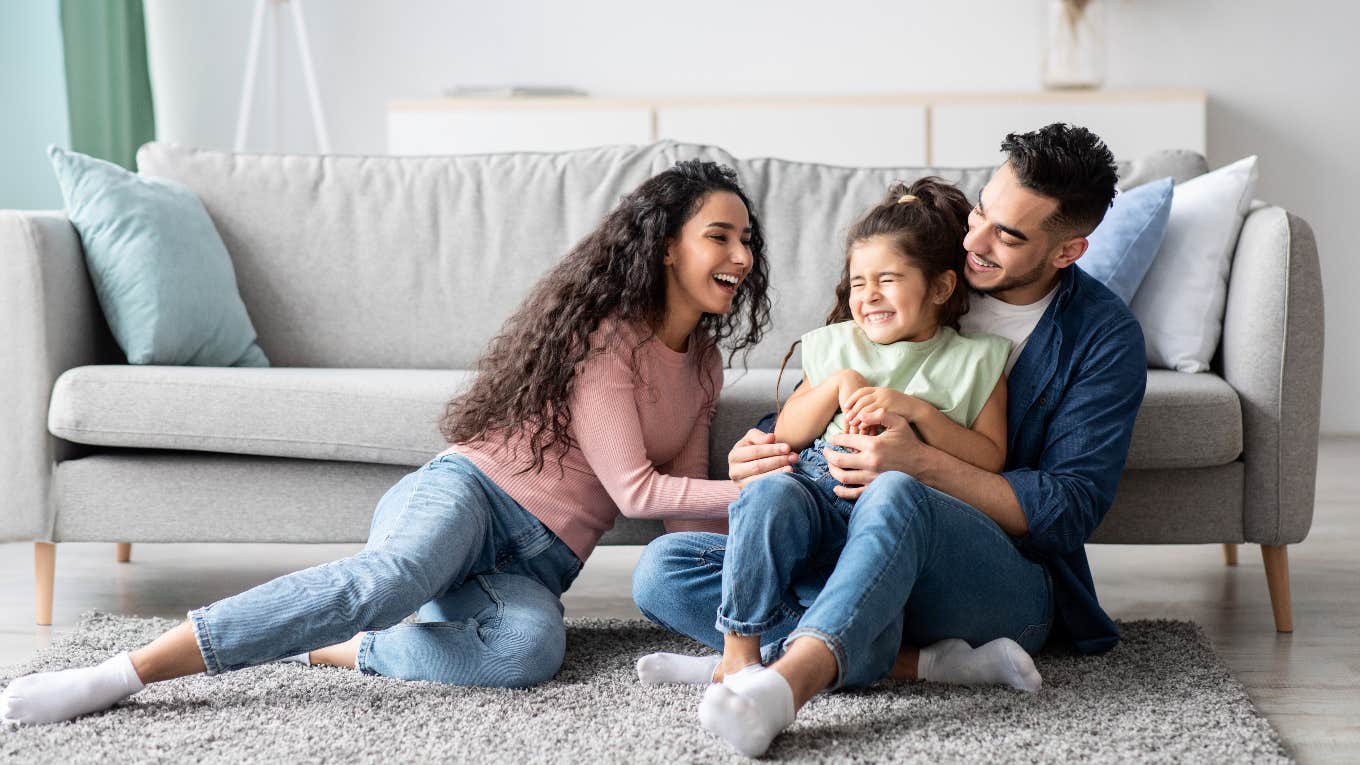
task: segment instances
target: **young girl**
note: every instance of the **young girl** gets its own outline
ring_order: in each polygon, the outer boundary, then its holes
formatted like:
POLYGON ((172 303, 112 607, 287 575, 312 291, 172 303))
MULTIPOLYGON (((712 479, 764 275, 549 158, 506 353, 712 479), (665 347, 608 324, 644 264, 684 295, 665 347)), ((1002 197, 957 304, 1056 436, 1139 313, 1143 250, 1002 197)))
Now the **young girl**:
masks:
POLYGON ((795 473, 811 480, 822 498, 847 516, 853 504, 837 495, 823 452, 836 432, 861 432, 860 414, 882 408, 904 416, 925 442, 988 471, 1000 471, 1005 463, 1006 419, 1004 368, 1010 342, 994 335, 960 336, 959 320, 969 306, 962 273, 964 253, 961 244, 970 206, 960 190, 935 178, 924 178, 909 186, 894 184, 884 201, 872 209, 849 231, 845 266, 827 325, 802 336, 803 381, 779 413, 775 428, 776 440, 801 451, 795 473))
POLYGON ((757 343, 768 321, 766 258, 760 227, 732 171, 711 163, 683 162, 642 184, 541 281, 487 349, 470 390, 449 403, 442 428, 452 447, 399 481, 377 504, 367 545, 354 556, 284 576, 190 613, 188 620, 137 651, 121 653, 97 666, 16 678, 0 695, 0 721, 31 724, 59 722, 109 707, 150 683, 199 672, 213 675, 281 659, 342 666, 389 677, 466 685, 524 687, 551 679, 562 662, 566 642, 560 598, 616 515, 698 522, 720 529, 739 488, 730 481, 707 481, 709 426, 723 377, 719 343, 739 350, 757 343), (419 623, 400 623, 414 611, 419 623))
MULTIPOLYGON (((690 636, 709 644, 720 634, 722 657, 686 657, 657 653, 641 658, 637 671, 644 682, 698 682, 721 679, 761 665, 761 637, 776 651, 782 636, 768 632, 788 629, 788 614, 806 603, 789 603, 790 592, 805 602, 836 566, 853 513, 853 502, 840 496, 823 454, 829 438, 840 431, 863 432, 860 415, 884 408, 905 418, 925 442, 988 471, 1001 471, 1006 453, 1006 388, 1003 374, 1011 343, 995 335, 961 335, 957 326, 968 305, 962 270, 965 255, 962 245, 971 206, 960 190, 937 178, 924 178, 908 186, 895 184, 884 200, 853 225, 848 236, 845 266, 826 325, 802 337, 804 381, 780 411, 775 427, 776 440, 802 452, 792 472, 774 473, 749 485, 730 509, 730 527, 722 569, 722 597, 714 632, 690 636)), ((1011 656, 1010 646, 996 646, 991 650, 1011 656)))

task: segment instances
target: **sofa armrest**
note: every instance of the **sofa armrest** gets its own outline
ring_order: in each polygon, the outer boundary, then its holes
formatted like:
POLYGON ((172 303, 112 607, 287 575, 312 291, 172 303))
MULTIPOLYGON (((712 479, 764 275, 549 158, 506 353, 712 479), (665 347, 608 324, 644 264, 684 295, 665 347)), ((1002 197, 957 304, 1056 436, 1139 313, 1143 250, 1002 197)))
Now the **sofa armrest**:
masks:
POLYGON ((1243 408, 1243 434, 1245 471, 1244 532, 1246 541, 1269 545, 1293 544, 1305 539, 1312 521, 1317 459, 1324 334, 1323 298, 1319 263, 1313 231, 1304 220, 1280 208, 1255 202, 1244 223, 1233 260, 1224 324, 1222 359, 1225 380, 1238 392, 1243 408))
POLYGON ((91 284, 78 235, 62 212, 0 211, 0 355, 0 402, 0 501, 0 541, 50 540, 52 521, 49 493, 54 462, 83 453, 85 448, 50 436, 46 427, 50 395, 55 379, 68 368, 95 363, 126 363, 108 329, 91 284))

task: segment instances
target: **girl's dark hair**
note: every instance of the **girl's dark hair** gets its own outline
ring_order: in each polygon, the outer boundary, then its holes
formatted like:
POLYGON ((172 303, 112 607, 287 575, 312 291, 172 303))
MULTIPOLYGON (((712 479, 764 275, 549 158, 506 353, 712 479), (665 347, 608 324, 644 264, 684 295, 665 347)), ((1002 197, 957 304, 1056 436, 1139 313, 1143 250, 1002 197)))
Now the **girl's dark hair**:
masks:
MULTIPOLYGON (((520 472, 541 471, 549 451, 559 459, 576 443, 570 432, 573 416, 567 403, 578 367, 590 353, 602 353, 614 338, 607 337, 593 349, 588 339, 606 317, 654 331, 666 315, 666 270, 663 262, 669 245, 712 193, 731 192, 740 198, 749 213, 752 267, 738 288, 728 315, 704 314, 699 323, 699 336, 709 339, 701 353, 717 353, 720 344, 729 347, 729 363, 739 349, 749 353, 768 327, 770 309, 765 243, 759 222, 732 169, 712 162, 683 161, 651 178, 624 198, 595 231, 584 238, 537 283, 519 309, 507 320, 477 363, 477 374, 467 391, 447 403, 439 428, 449 443, 468 443, 491 439, 505 440, 517 429, 527 434, 533 460, 520 472)), ((652 337, 646 332, 634 350, 652 337)), ((701 372, 701 383, 707 385, 707 375, 701 372)))
POLYGON ((835 305, 827 317, 827 325, 852 319, 849 305, 850 283, 850 252, 856 244, 875 237, 886 237, 897 252, 905 257, 924 274, 928 284, 933 284, 940 275, 951 270, 956 275, 956 286, 950 297, 940 308, 939 323, 957 329, 961 318, 968 310, 968 296, 965 287, 963 239, 967 232, 967 222, 971 207, 964 194, 956 187, 940 178, 931 176, 922 178, 909 185, 900 182, 891 186, 886 196, 851 227, 847 235, 845 265, 835 292, 835 305))

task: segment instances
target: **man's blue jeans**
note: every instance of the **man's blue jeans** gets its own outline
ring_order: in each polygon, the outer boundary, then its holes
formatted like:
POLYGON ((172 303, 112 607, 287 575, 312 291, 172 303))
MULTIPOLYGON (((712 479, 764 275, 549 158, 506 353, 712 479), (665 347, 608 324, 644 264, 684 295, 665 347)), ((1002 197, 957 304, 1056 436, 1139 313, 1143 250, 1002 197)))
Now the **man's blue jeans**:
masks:
POLYGON ((767 476, 748 485, 732 507, 729 535, 692 532, 665 535, 649 544, 635 569, 633 585, 636 604, 652 621, 721 651, 725 629, 742 634, 759 634, 767 663, 782 654, 786 644, 805 635, 825 642, 837 661, 838 675, 831 688, 866 686, 887 676, 902 645, 924 646, 946 638, 961 638, 975 646, 1000 637, 1010 637, 1031 653, 1039 650, 1049 635, 1054 611, 1051 579, 1042 565, 1023 556, 1001 527, 979 511, 904 474, 888 472, 873 480, 846 519, 808 477, 796 473, 767 476))
POLYGON ((462 456, 451 454, 436 459, 399 480, 377 504, 366 546, 359 554, 287 575, 188 613, 209 676, 344 642, 367 630, 357 654, 358 669, 367 674, 462 685, 524 687, 550 680, 561 666, 566 645, 560 598, 582 565, 567 545, 462 456), (400 623, 415 611, 419 624, 400 623))

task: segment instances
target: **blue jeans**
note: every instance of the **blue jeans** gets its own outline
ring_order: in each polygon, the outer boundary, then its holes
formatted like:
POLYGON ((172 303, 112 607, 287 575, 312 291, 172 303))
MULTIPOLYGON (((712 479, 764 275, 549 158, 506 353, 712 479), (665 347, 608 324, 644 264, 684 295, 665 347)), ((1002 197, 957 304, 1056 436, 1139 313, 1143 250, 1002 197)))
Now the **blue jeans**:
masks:
POLYGON ((961 638, 975 646, 1000 637, 1012 638, 1028 651, 1036 652, 1049 636, 1054 610, 1051 580, 1044 566, 1023 556, 1001 527, 979 511, 900 472, 881 474, 861 495, 848 518, 821 502, 807 478, 796 473, 772 475, 749 484, 732 507, 729 535, 693 532, 665 535, 648 545, 635 570, 633 584, 636 605, 654 622, 721 651, 725 630, 760 635, 766 662, 779 657, 788 643, 803 636, 819 639, 832 651, 839 670, 831 688, 867 686, 887 676, 902 645, 924 646, 946 638, 961 638))
POLYGON ((830 507, 848 518, 854 507, 855 502, 835 495, 834 488, 841 485, 831 474, 823 450, 848 451, 817 438, 812 445, 800 452, 798 461, 794 466, 794 473, 809 478, 819 494, 830 507))
POLYGON ((378 501, 365 548, 356 555, 286 575, 188 614, 209 675, 240 669, 342 642, 366 630, 358 650, 357 669, 367 674, 461 685, 523 687, 550 680, 560 667, 566 646, 561 598, 582 565, 565 543, 462 456, 453 454, 435 459, 404 477, 378 501), (400 623, 415 611, 420 623, 400 623))

